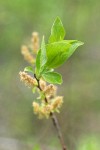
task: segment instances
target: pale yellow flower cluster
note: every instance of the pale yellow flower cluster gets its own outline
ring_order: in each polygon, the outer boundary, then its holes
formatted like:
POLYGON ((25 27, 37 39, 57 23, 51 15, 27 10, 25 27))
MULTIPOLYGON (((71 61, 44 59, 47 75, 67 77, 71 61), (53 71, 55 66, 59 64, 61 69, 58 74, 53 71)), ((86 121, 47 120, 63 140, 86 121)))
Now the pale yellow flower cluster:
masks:
POLYGON ((33 50, 36 54, 39 49, 39 37, 38 32, 33 32, 32 35, 32 40, 33 50))
POLYGON ((31 64, 34 64, 35 60, 31 53, 30 52, 27 46, 23 45, 21 49, 21 52, 24 57, 25 60, 31 64))
POLYGON ((37 53, 39 49, 39 37, 37 32, 33 32, 32 35, 32 40, 30 41, 32 41, 31 45, 33 46, 30 46, 31 50, 30 52, 30 49, 25 45, 24 44, 21 48, 21 52, 24 57, 24 58, 28 63, 33 64, 35 63, 35 59, 33 55, 37 53))
POLYGON ((49 118, 50 113, 52 110, 52 109, 51 105, 43 103, 43 102, 40 104, 36 103, 38 102, 33 102, 33 105, 34 113, 38 115, 40 119, 45 118, 43 117, 49 118))
POLYGON ((34 113, 38 115, 40 119, 45 118, 43 117, 49 118, 51 112, 56 112, 54 111, 59 112, 59 109, 62 105, 63 101, 63 97, 61 96, 59 96, 55 98, 51 100, 52 101, 48 103, 48 104, 44 102, 43 102, 40 104, 36 102, 33 102, 33 105, 34 113))
POLYGON ((50 98, 55 96, 56 95, 57 87, 52 84, 50 84, 47 86, 45 81, 41 79, 40 82, 40 86, 42 90, 45 94, 46 98, 50 98))
POLYGON ((37 82, 35 78, 33 78, 25 72, 21 72, 21 70, 19 73, 21 81, 23 81, 25 84, 26 85, 29 87, 32 87, 37 86, 37 82))
POLYGON ((42 90, 43 92, 46 87, 46 82, 44 80, 40 79, 40 86, 42 90))
POLYGON ((53 110, 55 110, 59 112, 59 110, 58 109, 62 106, 63 102, 63 97, 61 96, 57 96, 56 98, 55 96, 55 100, 54 98, 52 104, 53 110))
POLYGON ((63 97, 61 96, 56 96, 56 92, 57 90, 56 86, 52 85, 54 84, 46 85, 46 82, 41 79, 40 82, 40 87, 42 91, 42 92, 44 95, 45 98, 46 96, 47 101, 46 103, 44 99, 40 99, 42 100, 40 103, 40 104, 36 102, 33 102, 33 105, 34 113, 38 115, 40 119, 41 118, 45 118, 43 117, 49 118, 51 112, 59 112, 59 109, 62 105, 63 101, 63 97))

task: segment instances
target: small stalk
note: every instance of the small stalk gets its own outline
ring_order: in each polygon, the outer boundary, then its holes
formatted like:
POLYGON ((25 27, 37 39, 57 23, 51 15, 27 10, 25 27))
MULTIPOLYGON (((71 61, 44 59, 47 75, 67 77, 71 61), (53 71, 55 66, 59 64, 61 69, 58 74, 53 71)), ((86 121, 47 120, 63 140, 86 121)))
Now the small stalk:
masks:
MULTIPOLYGON (((58 120, 55 114, 51 112, 50 111, 50 116, 52 120, 53 124, 56 129, 58 136, 60 142, 62 147, 62 150, 67 150, 66 146, 65 145, 64 140, 60 127, 58 120)), ((35 79, 37 80, 38 84, 37 86, 40 91, 42 91, 41 87, 40 86, 40 80, 38 79, 37 78, 35 74, 34 75, 35 79)), ((48 102, 48 101, 46 97, 44 98, 46 99, 44 99, 47 104, 48 102)))

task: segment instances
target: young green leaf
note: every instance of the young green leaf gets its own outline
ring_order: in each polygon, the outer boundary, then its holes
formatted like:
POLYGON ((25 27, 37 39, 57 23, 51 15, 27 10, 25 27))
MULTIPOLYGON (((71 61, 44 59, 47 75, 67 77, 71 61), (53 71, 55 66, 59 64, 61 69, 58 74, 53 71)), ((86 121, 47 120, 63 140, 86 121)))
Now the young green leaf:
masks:
POLYGON ((57 17, 53 24, 52 28, 51 29, 51 34, 49 39, 49 43, 51 43, 63 40, 65 35, 65 31, 62 23, 59 17, 57 17))
POLYGON ((41 92, 40 90, 39 95, 39 97, 37 97, 37 101, 39 99, 44 99, 45 97, 45 95, 43 91, 41 92))
POLYGON ((47 60, 46 51, 45 43, 44 38, 43 36, 41 47, 41 55, 40 60, 41 66, 42 68, 45 64, 47 60))
POLYGON ((47 68, 46 65, 42 73, 43 74, 49 72, 53 72, 55 70, 51 68, 47 68))
POLYGON ((46 62, 47 62, 46 49, 45 45, 44 36, 42 40, 41 48, 38 52, 36 59, 36 73, 39 77, 39 75, 42 71, 46 62))
POLYGON ((83 42, 79 41, 72 41, 71 43, 71 47, 70 48, 67 52, 67 58, 65 59, 68 59, 74 52, 78 47, 84 44, 83 42))
POLYGON ((49 72, 42 74, 43 79, 49 83, 56 84, 61 84, 62 82, 62 76, 59 74, 55 72, 49 72))
POLYGON ((24 70, 26 72, 30 72, 34 73, 33 68, 34 67, 29 66, 27 67, 25 67, 24 70))
POLYGON ((39 76, 40 68, 40 57, 41 51, 39 49, 36 59, 36 69, 35 70, 36 76, 39 76))
POLYGON ((36 87, 33 87, 32 92, 35 93, 36 91, 36 87))
POLYGON ((48 68, 56 68, 63 64, 67 59, 71 56, 78 46, 83 45, 83 43, 79 41, 75 40, 62 40, 64 41, 56 42, 52 43, 47 45, 46 47, 47 51, 47 59, 48 57, 46 65, 48 68))

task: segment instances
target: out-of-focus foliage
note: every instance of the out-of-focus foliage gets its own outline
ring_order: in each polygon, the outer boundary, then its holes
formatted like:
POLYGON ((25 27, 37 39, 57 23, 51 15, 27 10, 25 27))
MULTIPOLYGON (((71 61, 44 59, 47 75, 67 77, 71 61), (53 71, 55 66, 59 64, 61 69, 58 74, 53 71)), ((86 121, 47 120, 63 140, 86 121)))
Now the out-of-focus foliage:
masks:
POLYGON ((100 148, 99 139, 96 138, 91 136, 92 137, 84 137, 84 139, 81 139, 80 143, 78 147, 78 150, 99 150, 100 148))
POLYGON ((34 146, 33 150, 40 150, 40 149, 39 145, 35 145, 37 146, 34 146))
POLYGON ((64 135, 66 144, 67 144, 70 150, 74 150, 78 143, 78 140, 85 135, 93 134, 97 136, 100 132, 100 123, 99 119, 100 115, 100 49, 100 36, 99 32, 100 28, 100 10, 100 0, 93 1, 95 0, 51 0, 50 1, 44 0, 43 1, 37 0, 0 0, 0 137, 15 138, 24 141, 29 148, 26 149, 32 149, 34 143, 38 143, 42 146, 44 146, 40 143, 45 143, 44 147, 46 145, 59 147, 58 142, 54 133, 54 129, 50 120, 46 121, 44 120, 40 122, 33 114, 32 106, 32 102, 34 98, 30 91, 21 84, 19 80, 18 73, 21 70, 26 66, 29 66, 25 62, 20 52, 20 48, 22 44, 29 44, 31 37, 31 33, 34 31, 38 31, 40 35, 40 40, 44 33, 46 41, 50 35, 50 30, 52 23, 57 16, 60 17, 64 25, 66 32, 66 39, 75 39, 83 41, 85 43, 83 47, 80 47, 80 50, 76 51, 74 55, 64 64, 62 68, 57 71, 63 74, 63 78, 64 82, 62 88, 59 89, 59 92, 62 96, 64 93, 64 104, 61 113, 58 118, 62 127, 62 131, 64 135))

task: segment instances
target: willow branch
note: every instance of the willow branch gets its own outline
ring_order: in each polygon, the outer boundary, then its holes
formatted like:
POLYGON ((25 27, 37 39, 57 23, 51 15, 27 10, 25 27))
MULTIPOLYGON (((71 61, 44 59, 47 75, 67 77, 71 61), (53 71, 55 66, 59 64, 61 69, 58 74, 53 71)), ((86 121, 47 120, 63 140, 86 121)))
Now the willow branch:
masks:
MULTIPOLYGON (((58 120, 55 114, 51 112, 50 111, 50 116, 52 120, 54 127, 55 127, 58 134, 58 137, 62 147, 62 150, 67 150, 66 146, 65 145, 62 133, 60 127, 58 120)), ((38 85, 37 86, 40 91, 42 91, 41 87, 40 86, 40 80, 38 79, 37 78, 35 74, 34 75, 34 76, 36 79, 38 83, 38 85)), ((48 102, 48 101, 46 97, 44 98, 46 99, 44 99, 47 104, 48 102)))

